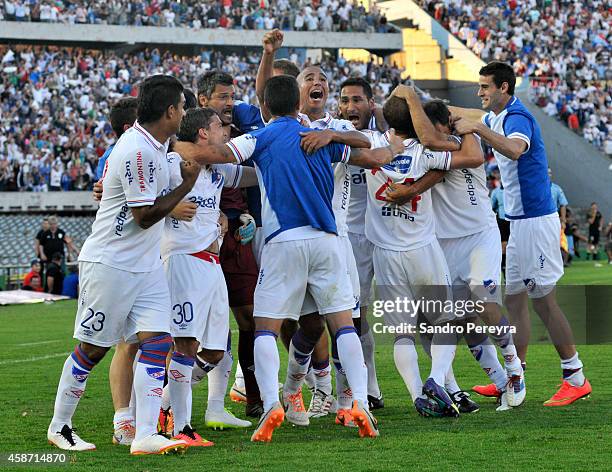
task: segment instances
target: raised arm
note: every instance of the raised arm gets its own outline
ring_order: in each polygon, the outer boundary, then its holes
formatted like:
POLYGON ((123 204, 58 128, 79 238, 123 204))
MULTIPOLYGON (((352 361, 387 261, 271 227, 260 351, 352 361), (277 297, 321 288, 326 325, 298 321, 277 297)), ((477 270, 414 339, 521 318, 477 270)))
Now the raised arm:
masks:
POLYGON ((431 150, 440 151, 458 151, 460 148, 460 144, 450 136, 437 130, 424 111, 421 101, 414 87, 400 85, 393 91, 392 96, 403 98, 407 101, 411 117, 419 142, 425 147, 431 150))
POLYGON ((473 134, 467 134, 463 136, 460 150, 451 153, 452 157, 450 167, 451 169, 462 168, 475 168, 483 164, 484 159, 480 143, 473 134))
POLYGON ((263 40, 263 51, 256 78, 256 92, 261 111, 262 117, 266 122, 271 119, 271 115, 264 103, 264 92, 266 83, 273 75, 273 66, 275 58, 275 52, 282 46, 283 38, 283 34, 280 30, 276 29, 265 33, 263 40))
POLYGON ((415 197, 423 193, 428 190, 443 179, 446 172, 442 170, 429 170, 426 174, 414 182, 409 184, 396 184, 390 183, 384 197, 386 201, 400 205, 404 205, 415 197))
POLYGON ((507 137, 492 130, 483 123, 479 121, 471 121, 464 118, 460 118, 455 121, 455 129, 458 134, 472 133, 476 133, 498 152, 513 160, 518 160, 523 153, 527 150, 528 144, 522 139, 514 137, 507 137))
POLYGON ((181 162, 181 175, 183 180, 180 185, 166 195, 156 198, 152 205, 138 206, 134 206, 130 207, 135 221, 142 229, 147 229, 167 216, 187 194, 192 188, 196 181, 200 171, 200 166, 192 162, 181 162))
POLYGON ((381 167, 391 162, 395 156, 404 151, 403 139, 396 136, 392 129, 389 133, 389 146, 374 149, 352 148, 349 160, 349 163, 353 165, 365 168, 374 168, 381 167))
POLYGON ((453 106, 448 107, 453 117, 454 116, 466 119, 473 121, 480 121, 486 113, 481 110, 477 109, 465 108, 453 106))
POLYGON ((231 163, 237 163, 237 160, 234 154, 226 144, 214 145, 197 145, 193 143, 181 141, 175 142, 174 151, 177 152, 185 161, 194 161, 202 165, 208 164, 231 163))
POLYGON ((332 142, 348 145, 352 148, 370 148, 370 140, 361 132, 355 130, 351 131, 338 131, 328 129, 324 130, 314 130, 299 133, 302 137, 301 146, 306 153, 311 154, 332 142))

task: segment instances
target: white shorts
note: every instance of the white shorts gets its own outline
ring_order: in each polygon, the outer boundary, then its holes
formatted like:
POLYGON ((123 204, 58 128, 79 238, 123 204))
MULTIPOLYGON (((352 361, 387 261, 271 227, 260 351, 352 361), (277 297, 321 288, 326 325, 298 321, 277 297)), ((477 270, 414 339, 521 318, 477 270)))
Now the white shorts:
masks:
POLYGON ((352 248, 357 268, 357 271, 360 284, 360 306, 369 306, 369 302, 373 295, 372 287, 372 283, 374 275, 373 258, 374 245, 368 240, 364 234, 352 233, 349 232, 348 235, 352 248))
POLYGON ((540 298, 550 293, 563 274, 563 263, 560 248, 560 235, 561 229, 558 213, 549 215, 510 221, 510 236, 506 250, 506 294, 512 295, 527 291, 529 298, 540 298))
POLYGON ((227 289, 220 263, 207 261, 191 255, 181 254, 171 256, 163 262, 170 292, 172 307, 172 313, 170 321, 171 333, 173 337, 181 337, 196 338, 203 348, 213 350, 225 350, 227 346, 227 339, 229 328, 229 305, 227 289))
POLYGON ((502 254, 501 239, 499 228, 495 226, 474 234, 458 238, 447 238, 439 239, 451 276, 451 281, 453 288, 453 295, 455 299, 468 299, 471 295, 477 299, 502 305, 501 286, 501 258, 502 254))
POLYGON ((279 319, 299 319, 306 293, 310 293, 314 300, 317 312, 322 315, 347 310, 352 310, 355 304, 352 287, 347 272, 346 263, 336 235, 328 234, 318 238, 267 243, 262 252, 262 261, 254 297, 254 316, 279 319))
POLYGON ((80 341, 103 347, 111 347, 124 340, 128 343, 135 343, 139 332, 149 332, 170 333, 169 319, 170 307, 170 295, 162 266, 151 272, 130 272, 116 269, 100 263, 88 262, 79 262, 80 292, 73 336, 80 341))
POLYGON ((255 233, 254 238, 252 241, 252 251, 256 260, 258 267, 261 267, 261 259, 263 248, 265 244, 265 239, 262 227, 257 227, 255 233))
MULTIPOLYGON (((350 241, 347 236, 338 236, 338 241, 341 253, 346 263, 347 273, 350 280, 354 301, 354 306, 352 312, 352 318, 360 318, 360 286, 357 268, 350 241)), ((317 312, 317 306, 311 294, 308 291, 305 296, 301 312, 301 315, 305 315, 317 312)))
MULTIPOLYGON (((414 326, 417 322, 418 312, 411 309, 412 305, 404 304, 404 301, 415 300, 448 302, 452 303, 452 294, 450 282, 450 275, 441 247, 436 239, 428 245, 413 250, 401 252, 375 247, 373 255, 373 262, 378 296, 383 307, 388 304, 396 304, 391 308, 384 308, 385 323, 395 326, 406 324, 414 326)), ((454 311, 438 311, 436 306, 430 306, 419 310, 432 324, 440 324, 456 319, 454 311)))

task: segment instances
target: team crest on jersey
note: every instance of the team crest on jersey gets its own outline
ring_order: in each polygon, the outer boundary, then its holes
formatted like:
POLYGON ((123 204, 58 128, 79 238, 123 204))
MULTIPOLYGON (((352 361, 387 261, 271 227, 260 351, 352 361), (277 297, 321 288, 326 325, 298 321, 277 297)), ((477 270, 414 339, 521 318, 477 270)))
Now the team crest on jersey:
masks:
POLYGON ((211 176, 211 178, 212 184, 217 186, 217 188, 221 187, 223 184, 223 175, 215 169, 212 169, 211 176))
POLYGON ((89 373, 89 372, 81 370, 73 366, 72 369, 72 376, 80 383, 82 383, 86 381, 88 377, 89 373))
POLYGON ((530 279, 524 279, 523 281, 528 291, 531 292, 535 289, 536 285, 536 283, 534 279, 532 278, 530 279))
POLYGON ((155 379, 161 379, 164 377, 165 373, 165 369, 163 368, 151 367, 147 367, 146 370, 147 374, 151 377, 155 379))
POLYGON ((488 280, 484 280, 483 283, 484 286, 488 291, 491 295, 495 294, 496 290, 497 287, 495 282, 493 280, 489 279, 488 280))

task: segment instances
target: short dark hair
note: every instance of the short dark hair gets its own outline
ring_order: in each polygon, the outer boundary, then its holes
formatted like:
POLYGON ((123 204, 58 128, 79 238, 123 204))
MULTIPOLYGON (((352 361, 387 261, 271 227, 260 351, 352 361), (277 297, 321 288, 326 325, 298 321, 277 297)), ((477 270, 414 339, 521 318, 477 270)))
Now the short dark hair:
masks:
POLYGON ((265 85, 264 96, 264 102, 273 116, 285 116, 293 113, 298 109, 300 100, 300 94, 299 87, 295 78, 288 75, 281 75, 270 78, 265 85))
POLYGON ((482 76, 493 76, 493 80, 497 88, 500 88, 505 81, 508 85, 508 95, 514 95, 516 80, 516 76, 514 70, 511 65, 501 62, 493 61, 480 69, 479 74, 482 76))
POLYGON ((208 129, 212 118, 218 115, 216 111, 207 107, 205 108, 193 108, 188 110, 183 118, 182 118, 179 130, 177 134, 178 141, 185 141, 195 143, 197 140, 199 130, 202 128, 208 129))
POLYGON ((417 139, 417 135, 415 131, 406 100, 394 96, 387 99, 383 107, 383 115, 390 128, 394 128, 397 133, 408 137, 409 138, 417 139))
POLYGON ((126 124, 133 125, 137 118, 138 100, 136 97, 125 97, 120 99, 111 107, 110 116, 110 122, 113 130, 118 138, 124 133, 124 127, 126 124))
POLYGON ((138 97, 138 108, 137 115, 139 123, 151 123, 160 120, 170 106, 178 106, 184 89, 183 85, 175 78, 171 76, 159 74, 148 78, 141 84, 138 97))
POLYGON ((362 87, 363 91, 366 96, 368 100, 373 98, 373 94, 371 86, 369 82, 362 77, 354 77, 346 79, 341 85, 340 88, 341 91, 344 87, 351 86, 358 86, 362 87))
POLYGON ((203 95, 207 98, 211 97, 215 89, 218 84, 229 86, 233 85, 234 82, 232 76, 224 72, 216 70, 212 70, 207 72, 198 78, 197 83, 197 96, 203 95))
POLYGON ((450 120, 450 112, 446 104, 441 100, 432 100, 426 103, 425 103, 423 107, 426 114, 430 120, 434 124, 440 124, 448 127, 450 120))
POLYGON ((299 67, 293 62, 287 59, 278 59, 273 62, 273 69, 277 69, 283 72, 282 74, 291 76, 295 78, 299 75, 300 71, 299 67))
POLYGON ((189 89, 185 88, 183 92, 185 97, 185 101, 184 110, 187 110, 186 111, 190 109, 196 108, 198 105, 197 99, 194 93, 194 92, 189 89))

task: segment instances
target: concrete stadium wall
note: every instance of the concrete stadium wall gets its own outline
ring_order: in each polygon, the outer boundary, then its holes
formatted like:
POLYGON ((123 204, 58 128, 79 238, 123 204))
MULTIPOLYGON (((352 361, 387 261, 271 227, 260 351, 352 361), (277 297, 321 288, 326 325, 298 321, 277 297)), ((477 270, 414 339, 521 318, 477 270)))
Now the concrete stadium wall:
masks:
POLYGON ((73 191, 69 192, 0 192, 0 213, 15 212, 26 212, 30 211, 34 212, 49 211, 89 211, 98 209, 98 203, 93 200, 92 192, 86 191, 73 191))
POLYGON ((605 220, 609 222, 612 218, 612 160, 580 136, 576 134, 555 119, 548 116, 536 105, 529 102, 525 91, 519 91, 517 95, 536 118, 541 128, 545 143, 549 164, 553 173, 553 180, 562 187, 568 199, 570 207, 586 208, 590 206, 591 202, 596 201, 605 220))
MULTIPOLYGON (((116 25, 71 25, 46 23, 0 22, 0 41, 25 42, 43 40, 47 43, 61 43, 82 44, 86 43, 111 44, 153 44, 215 46, 247 46, 260 47, 263 34, 261 30, 193 29, 186 28, 122 26, 116 25)), ((296 32, 285 32, 284 46, 289 47, 366 49, 391 52, 402 49, 402 35, 398 33, 364 33, 296 32)))

